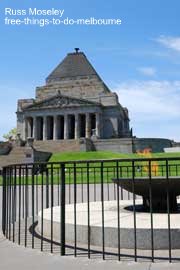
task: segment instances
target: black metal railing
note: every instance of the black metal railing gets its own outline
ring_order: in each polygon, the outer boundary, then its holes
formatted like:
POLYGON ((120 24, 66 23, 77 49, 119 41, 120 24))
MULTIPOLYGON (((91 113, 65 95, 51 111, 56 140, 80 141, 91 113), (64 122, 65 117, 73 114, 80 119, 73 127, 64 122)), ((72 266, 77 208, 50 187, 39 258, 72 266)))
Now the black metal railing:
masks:
POLYGON ((180 259, 180 239, 178 223, 174 225, 180 215, 178 202, 174 202, 180 193, 180 158, 157 158, 139 159, 98 160, 24 164, 11 165, 3 168, 2 181, 2 232, 10 240, 26 247, 38 248, 42 251, 58 252, 62 255, 71 254, 78 256, 85 253, 89 258, 99 255, 104 259, 110 256, 119 260, 126 258, 134 258, 135 261, 148 258, 152 261, 160 259, 176 260, 180 259), (141 226, 141 218, 143 213, 148 219, 147 236, 147 243, 143 243, 143 226, 141 226), (124 225, 123 220, 127 215, 131 216, 131 227, 124 225), (162 243, 161 247, 161 236, 158 230, 161 230, 161 218, 166 221, 166 225, 162 225, 162 243), (141 190, 144 185, 144 194, 142 203, 141 190), (159 180, 160 186, 158 194, 156 184, 159 180), (122 183, 130 183, 127 189, 122 183), (98 226, 94 220, 97 216, 98 226), (173 226, 170 222, 173 218, 173 226), (130 231, 128 235, 126 229, 130 231))

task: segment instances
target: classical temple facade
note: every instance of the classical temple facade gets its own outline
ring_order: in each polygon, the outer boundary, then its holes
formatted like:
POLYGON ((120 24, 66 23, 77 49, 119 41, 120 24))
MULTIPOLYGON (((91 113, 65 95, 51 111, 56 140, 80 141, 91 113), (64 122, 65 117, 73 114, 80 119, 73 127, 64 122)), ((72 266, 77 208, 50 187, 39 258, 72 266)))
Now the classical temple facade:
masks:
POLYGON ((128 110, 119 103, 117 94, 110 91, 90 63, 83 52, 76 51, 68 54, 65 58, 52 72, 47 78, 44 86, 36 87, 36 96, 32 99, 24 99, 18 100, 17 113, 17 129, 24 141, 29 137, 33 137, 35 141, 62 140, 86 138, 106 139, 131 137, 131 132, 129 126, 129 121, 128 110))

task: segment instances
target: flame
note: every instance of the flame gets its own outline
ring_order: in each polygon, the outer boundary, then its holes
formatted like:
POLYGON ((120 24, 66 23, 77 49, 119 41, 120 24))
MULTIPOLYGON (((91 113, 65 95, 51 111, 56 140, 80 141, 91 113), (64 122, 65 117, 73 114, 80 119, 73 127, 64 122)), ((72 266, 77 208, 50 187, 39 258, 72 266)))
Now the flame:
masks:
MULTIPOLYGON (((137 150, 137 154, 143 156, 141 157, 151 158, 152 156, 152 149, 150 148, 145 148, 144 150, 138 151, 137 150)), ((153 176, 157 176, 158 174, 159 167, 157 162, 156 161, 152 161, 151 164, 151 173, 153 176)), ((149 165, 145 165, 143 168, 144 171, 148 173, 149 171, 149 165)))

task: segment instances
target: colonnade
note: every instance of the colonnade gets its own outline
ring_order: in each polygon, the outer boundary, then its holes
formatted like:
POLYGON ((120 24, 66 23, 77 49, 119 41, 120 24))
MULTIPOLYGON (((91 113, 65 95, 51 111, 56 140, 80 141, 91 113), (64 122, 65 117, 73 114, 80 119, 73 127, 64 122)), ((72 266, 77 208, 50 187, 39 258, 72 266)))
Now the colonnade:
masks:
POLYGON ((73 139, 77 139, 82 137, 86 138, 90 138, 92 134, 92 130, 94 129, 97 137, 100 137, 100 113, 89 113, 81 114, 75 113, 77 114, 66 114, 42 116, 29 116, 25 118, 25 137, 32 137, 36 140, 50 140, 73 139))

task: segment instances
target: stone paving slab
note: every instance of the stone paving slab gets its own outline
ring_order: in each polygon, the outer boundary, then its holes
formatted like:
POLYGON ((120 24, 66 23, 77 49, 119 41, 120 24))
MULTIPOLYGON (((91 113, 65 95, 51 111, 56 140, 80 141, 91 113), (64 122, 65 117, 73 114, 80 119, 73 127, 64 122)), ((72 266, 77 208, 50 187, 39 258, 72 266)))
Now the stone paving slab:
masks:
MULTIPOLYGON (((20 246, 11 242, 7 240, 1 235, 0 238, 0 269, 5 270, 36 270, 47 270, 51 269, 55 270, 63 269, 86 270, 93 269, 93 270, 97 269, 101 270, 102 269, 106 270, 107 269, 122 269, 124 270, 129 269, 133 270, 134 269, 143 270, 150 269, 151 265, 150 263, 137 263, 133 262, 127 263, 123 263, 115 261, 103 261, 102 259, 94 260, 90 260, 86 258, 61 257, 57 255, 53 255, 34 250, 20 246)), ((163 264, 163 268, 164 266, 167 264, 163 264)), ((175 267, 170 269, 176 269, 175 267)))
POLYGON ((9 241, 5 239, 1 233, 0 238, 0 269, 3 270, 36 270, 50 270, 48 269, 58 270, 63 269, 67 270, 71 269, 76 270, 110 270, 108 269, 114 270, 118 269, 119 270, 174 270, 180 270, 180 263, 171 263, 165 262, 161 263, 131 262, 105 261, 101 259, 90 259, 80 257, 76 258, 71 256, 61 257, 57 255, 46 253, 41 252, 37 250, 33 250, 29 248, 25 248, 9 241))

